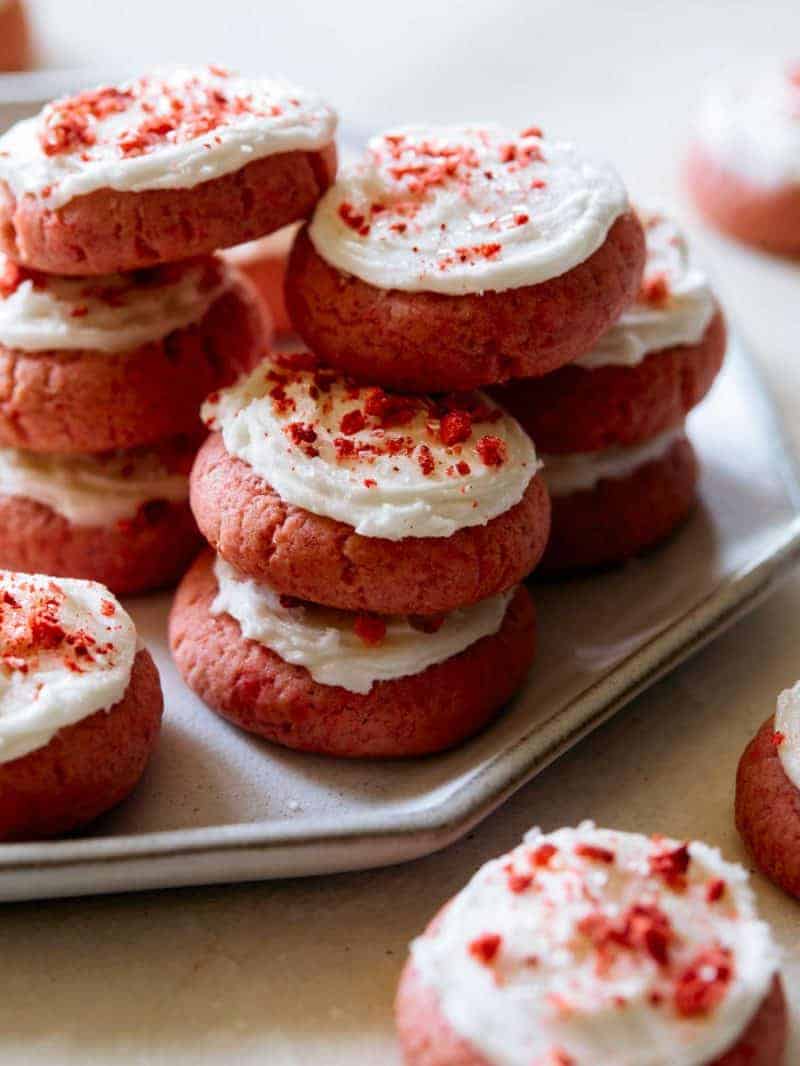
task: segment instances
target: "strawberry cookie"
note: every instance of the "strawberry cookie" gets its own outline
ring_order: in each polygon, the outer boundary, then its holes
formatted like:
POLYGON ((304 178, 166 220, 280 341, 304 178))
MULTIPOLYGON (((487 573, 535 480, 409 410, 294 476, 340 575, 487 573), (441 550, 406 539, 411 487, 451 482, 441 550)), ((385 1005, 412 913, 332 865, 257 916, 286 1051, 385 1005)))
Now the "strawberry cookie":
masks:
POLYGON ((162 709, 162 696, 157 670, 148 652, 139 645, 132 620, 102 584, 0 571, 0 839, 8 841, 60 835, 87 823, 125 798, 138 782, 158 738, 162 709))
POLYGON ((44 275, 0 256, 0 444, 42 452, 79 453, 134 447, 199 429, 199 408, 208 392, 230 382, 257 362, 271 342, 271 325, 248 281, 214 257, 87 280, 44 275))
POLYGON ((210 398, 202 411, 209 427, 216 431, 201 448, 191 475, 191 504, 201 532, 228 563, 284 594, 347 610, 395 614, 437 615, 492 596, 517 584, 534 568, 544 548, 549 528, 549 504, 533 444, 516 421, 480 392, 452 394, 437 399, 386 393, 381 388, 362 387, 314 364, 314 357, 302 353, 282 363, 266 361, 232 387, 210 398))
POLYGON ((518 133, 494 127, 405 128, 372 139, 363 162, 347 169, 320 201, 310 225, 301 231, 290 257, 286 286, 287 305, 296 330, 324 362, 358 378, 387 387, 419 392, 466 388, 548 373, 588 350, 637 293, 644 261, 644 237, 620 178, 611 167, 587 159, 571 145, 546 139, 535 126, 518 133))
POLYGON ((335 112, 317 96, 283 81, 237 77, 217 67, 147 75, 116 86, 106 86, 49 103, 38 116, 19 122, 0 138, 0 245, 13 259, 35 269, 64 275, 92 275, 129 270, 193 256, 260 237, 308 215, 336 174, 335 112))
POLYGON ((642 215, 647 244, 647 257, 644 280, 637 299, 591 350, 573 363, 546 376, 498 388, 495 396, 516 416, 544 453, 555 454, 593 452, 613 447, 629 447, 652 439, 682 423, 690 410, 704 398, 721 367, 727 338, 724 321, 705 275, 690 263, 687 245, 676 225, 658 214, 642 215))
POLYGON ((290 226, 259 240, 231 249, 224 253, 224 258, 248 277, 271 313, 276 334, 280 337, 293 333, 293 329, 285 303, 284 286, 288 258, 298 227, 290 226))
POLYGON ((760 869, 772 880, 793 896, 800 898, 800 683, 778 696, 776 713, 763 726, 742 755, 737 772, 735 808, 737 827, 760 869))
POLYGON ((800 63, 782 72, 772 72, 746 86, 721 86, 707 98, 701 110, 687 164, 687 179, 690 192, 701 211, 714 225, 738 239, 777 253, 796 254, 800 252, 800 63))
POLYGON ((787 1012, 778 968, 779 954, 767 925, 758 918, 746 871, 706 845, 606 830, 586 823, 546 834, 534 829, 515 850, 484 865, 413 944, 397 995, 396 1018, 406 1066, 648 1066, 780 1066, 787 1038, 787 1012))
POLYGON ((176 439, 154 448, 84 456, 58 456, 0 447, 0 568, 95 580, 107 586, 117 595, 137 594, 174 583, 185 570, 202 543, 189 506, 189 470, 197 445, 193 440, 176 439))
POLYGON ((434 619, 402 616, 383 617, 332 610, 279 594, 274 588, 244 576, 223 559, 207 553, 200 557, 179 586, 170 619, 169 633, 173 657, 187 684, 214 710, 241 727, 289 748, 343 757, 400 757, 434 753, 460 742, 488 723, 519 688, 534 658, 535 630, 533 607, 526 589, 519 586, 434 619))
POLYGON ((552 501, 551 535, 540 566, 545 573, 588 569, 619 564, 654 547, 672 534, 690 514, 696 501, 699 469, 695 453, 682 425, 678 426, 642 444, 630 447, 613 447, 602 451, 545 456, 543 473, 552 501))

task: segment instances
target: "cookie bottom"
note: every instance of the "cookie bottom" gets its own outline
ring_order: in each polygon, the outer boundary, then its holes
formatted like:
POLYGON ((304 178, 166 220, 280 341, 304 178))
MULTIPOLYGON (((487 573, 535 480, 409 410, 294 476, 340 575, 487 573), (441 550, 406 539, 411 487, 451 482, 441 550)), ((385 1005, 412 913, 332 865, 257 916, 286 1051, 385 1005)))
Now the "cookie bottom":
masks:
POLYGON ((288 748, 348 758, 417 756, 444 750, 468 738, 493 719, 524 681, 535 655, 535 620, 533 606, 526 589, 518 588, 497 634, 483 638, 459 654, 414 675, 375 683, 367 694, 357 694, 340 687, 318 684, 304 667, 289 664, 265 646, 242 636, 238 623, 227 614, 214 615, 209 611, 217 590, 212 553, 206 552, 199 558, 179 586, 170 616, 169 636, 173 657, 185 681, 213 710, 240 727, 288 748))

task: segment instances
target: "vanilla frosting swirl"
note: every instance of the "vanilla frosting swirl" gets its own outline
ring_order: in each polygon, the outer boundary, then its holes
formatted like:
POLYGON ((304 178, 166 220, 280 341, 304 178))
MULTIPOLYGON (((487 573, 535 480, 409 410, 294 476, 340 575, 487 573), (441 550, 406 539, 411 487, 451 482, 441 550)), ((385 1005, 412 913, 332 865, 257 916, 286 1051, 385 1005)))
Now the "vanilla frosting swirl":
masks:
POLYGON ((516 590, 507 591, 451 613, 436 621, 427 632, 405 617, 384 617, 385 633, 373 644, 359 637, 356 627, 358 615, 280 596, 266 584, 247 578, 218 556, 214 566, 218 589, 211 608, 211 614, 229 614, 238 624, 244 637, 266 646, 286 662, 307 669, 313 679, 320 684, 340 687, 357 694, 368 694, 375 683, 421 673, 429 667, 457 655, 482 638, 495 634, 501 627, 509 604, 516 590))
POLYGON ((591 1066, 705 1066, 734 1046, 767 995, 780 959, 768 927, 758 919, 746 871, 709 846, 602 829, 587 823, 546 834, 534 829, 513 852, 485 864, 440 915, 434 927, 412 944, 412 962, 423 985, 433 992, 448 1024, 493 1066, 524 1066, 565 1062, 591 1066))
POLYGON ((748 83, 715 84, 704 100, 695 125, 695 137, 705 152, 722 168, 759 187, 773 189, 800 184, 800 66, 786 71, 770 71, 748 83))
POLYGON ((619 176, 610 166, 587 159, 571 144, 547 140, 536 127, 517 133, 495 126, 414 127, 401 128, 371 139, 363 161, 345 169, 317 206, 309 231, 315 249, 329 264, 378 288, 436 292, 453 295, 505 290, 536 284, 565 273, 590 257, 603 243, 614 221, 629 209, 627 195, 619 176))
POLYGON ((15 124, 0 139, 0 179, 7 182, 17 198, 27 193, 42 198, 51 209, 102 188, 137 192, 158 189, 190 188, 239 169, 256 160, 283 152, 320 150, 331 143, 336 129, 336 113, 317 95, 281 79, 245 78, 212 67, 149 74, 114 87, 106 86, 49 103, 38 115, 15 124))
POLYGON ((645 230, 647 256, 643 283, 638 298, 623 313, 614 325, 595 344, 591 351, 576 360, 575 365, 588 369, 611 365, 632 367, 640 364, 649 353, 683 345, 696 345, 702 340, 715 312, 715 302, 707 277, 690 262, 687 242, 677 226, 669 219, 653 213, 641 216, 645 230))
POLYGON ((453 402, 471 405, 471 411, 446 412, 439 404, 422 397, 392 396, 379 389, 359 387, 326 371, 287 369, 267 360, 233 386, 210 398, 202 410, 208 427, 220 430, 228 454, 243 460, 288 503, 353 526, 363 536, 399 540, 405 537, 448 537, 461 528, 482 525, 519 503, 539 465, 533 445, 516 420, 481 392, 453 402))
POLYGON ((76 526, 106 527, 135 518, 143 504, 154 501, 180 503, 189 499, 188 475, 169 471, 154 450, 121 451, 102 455, 61 455, 31 452, 12 448, 0 448, 0 495, 31 499, 46 506, 76 526))
POLYGON ((664 456, 677 441, 685 437, 685 427, 682 423, 638 445, 626 447, 616 446, 594 452, 547 455, 542 456, 544 479, 551 495, 555 497, 594 489, 601 480, 626 478, 641 467, 664 456))
POLYGON ((7 763, 45 746, 61 729, 101 710, 109 710, 125 696, 137 649, 137 634, 132 620, 106 588, 94 582, 0 571, 0 763, 7 763))
POLYGON ((87 350, 114 353, 128 351, 163 338, 173 331, 200 322, 213 303, 231 283, 231 272, 215 258, 190 260, 182 263, 131 272, 90 278, 71 278, 28 271, 0 255, 0 346, 26 351, 87 350))

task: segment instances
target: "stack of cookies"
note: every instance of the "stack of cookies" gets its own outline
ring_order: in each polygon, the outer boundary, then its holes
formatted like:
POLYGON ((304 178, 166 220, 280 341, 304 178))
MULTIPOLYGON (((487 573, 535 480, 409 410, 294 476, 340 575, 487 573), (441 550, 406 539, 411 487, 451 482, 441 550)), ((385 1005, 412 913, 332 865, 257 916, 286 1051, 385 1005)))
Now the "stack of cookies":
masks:
POLYGON ((219 247, 262 236, 308 214, 335 174, 334 113, 316 97, 284 83, 236 78, 217 68, 146 77, 55 101, 34 118, 17 124, 0 139, 0 452, 0 567, 99 580, 118 594, 140 592, 175 581, 201 543, 188 504, 188 470, 204 432, 198 411, 205 396, 256 364, 270 344, 270 323, 248 283, 211 253, 219 247))
POLYGON ((552 534, 542 565, 543 570, 557 572, 581 570, 620 563, 663 541, 689 515, 697 496, 698 463, 685 429, 686 416, 707 394, 722 365, 726 344, 725 320, 704 274, 691 263, 686 242, 674 223, 658 214, 641 212, 648 248, 643 281, 636 299, 598 342, 571 364, 541 378, 511 383, 497 390, 495 396, 515 414, 543 451, 544 473, 552 499, 552 534))
POLYGON ((238 725, 290 747, 345 756, 397 756, 430 753, 457 743, 491 720, 522 682, 534 656, 534 617, 529 595, 519 583, 537 566, 548 537, 550 508, 533 443, 513 417, 478 387, 553 370, 590 348, 638 292, 644 259, 644 235, 615 171, 587 160, 568 145, 544 142, 540 132, 478 128, 408 129, 373 139, 362 163, 348 170, 321 199, 310 225, 300 230, 287 267, 286 296, 289 317, 310 350, 266 362, 235 385, 211 397, 203 412, 212 434, 198 455, 191 477, 191 505, 201 530, 217 553, 200 558, 178 591, 171 621, 172 651, 186 680, 207 703, 238 725))

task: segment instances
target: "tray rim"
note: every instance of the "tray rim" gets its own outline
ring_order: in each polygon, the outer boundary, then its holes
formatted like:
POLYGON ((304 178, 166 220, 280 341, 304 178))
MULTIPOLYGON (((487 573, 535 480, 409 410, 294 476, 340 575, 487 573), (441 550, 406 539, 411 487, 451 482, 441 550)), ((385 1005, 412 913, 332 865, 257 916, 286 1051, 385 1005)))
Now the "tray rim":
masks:
POLYGON ((234 870, 208 875, 197 870, 205 857, 240 855, 247 871, 245 876, 265 879, 309 875, 354 868, 346 853, 355 845, 391 847, 392 855, 362 857, 357 868, 391 864, 432 853, 463 835, 537 774, 645 690, 760 603, 800 559, 800 465, 789 442, 774 399, 740 332, 736 332, 736 356, 744 381, 752 379, 751 402, 758 407, 759 421, 772 439, 776 462, 795 515, 757 557, 736 569, 680 617, 628 655, 607 676, 588 685, 567 707, 577 724, 556 736, 552 720, 533 724, 511 747, 499 752, 444 799, 421 810, 390 814, 365 814, 356 818, 320 816, 314 829, 288 821, 260 821, 51 842, 0 845, 0 899, 40 898, 44 895, 107 892, 108 880, 74 890, 42 885, 44 893, 37 892, 33 874, 116 868, 115 873, 148 861, 167 861, 170 866, 194 860, 165 878, 154 871, 125 885, 114 883, 114 890, 239 880, 234 870), (319 863, 306 860, 284 870, 257 871, 247 863, 249 857, 307 852, 319 848, 319 863), (554 734, 538 756, 526 754, 535 734, 539 749, 548 730, 554 734), (19 878, 32 879, 27 889, 13 887, 19 878))

